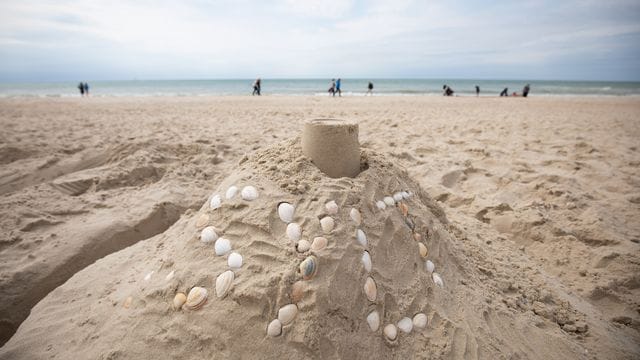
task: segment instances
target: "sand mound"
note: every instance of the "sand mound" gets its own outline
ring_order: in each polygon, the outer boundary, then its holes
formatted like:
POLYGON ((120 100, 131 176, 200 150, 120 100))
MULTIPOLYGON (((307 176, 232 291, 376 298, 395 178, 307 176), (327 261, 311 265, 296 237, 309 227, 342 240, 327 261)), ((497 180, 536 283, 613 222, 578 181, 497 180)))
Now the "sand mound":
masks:
MULTIPOLYGON (((189 211, 166 232, 104 258, 76 274, 35 306, 14 337, 0 351, 1 358, 72 358, 80 354, 88 358, 443 358, 577 358, 585 356, 580 336, 600 336, 605 352, 613 357, 632 357, 631 345, 616 337, 616 330, 586 317, 569 303, 586 309, 589 305, 546 287, 547 278, 531 269, 519 254, 503 253, 509 259, 488 257, 481 246, 466 241, 465 230, 450 226, 441 208, 405 173, 384 156, 364 150, 359 175, 355 178, 328 179, 301 154, 299 140, 288 140, 243 159, 238 170, 225 179, 214 192, 222 197, 221 207, 212 210, 208 202, 197 212, 189 211), (229 269, 227 255, 216 256, 213 243, 203 243, 199 238, 202 226, 213 225, 218 234, 230 241, 233 251, 243 255, 243 267, 233 270, 235 276, 230 290, 222 299, 216 296, 216 278, 229 269), (278 216, 277 205, 284 201, 295 205, 294 221, 302 227, 302 240, 323 236, 329 240, 326 249, 298 253, 287 235, 287 225, 278 216), (208 302, 198 311, 171 309, 176 292, 188 293, 196 285, 209 290, 208 302), (415 328, 409 333, 399 332, 396 340, 386 339, 382 329, 419 313, 427 314, 428 323, 425 329, 415 328), (278 309, 294 302, 300 311, 290 324, 284 325, 280 337, 267 336, 267 325, 278 317, 278 309), (376 202, 401 190, 414 194, 403 201, 409 213, 405 216, 401 205, 379 209, 376 202), (416 232, 428 250, 427 259, 433 262, 445 285, 437 286, 426 268, 415 237, 416 232), (298 271, 300 263, 312 253, 319 261, 317 275, 304 281, 298 271), (260 196, 248 202, 238 194, 227 200, 224 195, 230 186, 254 186, 260 196), (334 228, 326 235, 319 220, 328 214, 324 204, 333 199, 338 205, 334 228), (373 310, 379 313, 380 327, 373 332, 365 319, 373 310), (370 276, 378 289, 374 297, 369 299, 363 287, 370 276), (368 273, 361 260, 365 249, 371 254, 372 270, 368 273), (354 207, 363 215, 359 226, 349 217, 354 207), (357 240, 356 229, 366 233, 366 245, 357 240), (575 338, 556 325, 571 325, 575 338), (522 270, 509 267, 515 263, 523 264, 522 270)), ((496 211, 507 211, 503 206, 486 210, 483 218, 496 211)), ((455 175, 445 181, 453 187, 455 175)))

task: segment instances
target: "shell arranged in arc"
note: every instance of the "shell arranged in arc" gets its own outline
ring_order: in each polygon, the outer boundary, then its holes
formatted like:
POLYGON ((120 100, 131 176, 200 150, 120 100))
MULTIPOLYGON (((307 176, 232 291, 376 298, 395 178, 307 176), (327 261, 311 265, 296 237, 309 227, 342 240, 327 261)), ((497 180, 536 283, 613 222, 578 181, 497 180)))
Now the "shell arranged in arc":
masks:
POLYGON ((221 274, 216 278, 216 296, 219 298, 223 298, 227 294, 230 289, 235 278, 235 274, 231 270, 227 270, 221 274))
POLYGON ((376 202, 376 205, 378 209, 382 210, 386 209, 386 205, 384 201, 380 201, 380 200, 376 202))
POLYGON ((432 274, 432 278, 434 283, 435 284, 439 287, 442 288, 444 287, 444 283, 442 279, 438 273, 433 272, 432 274))
POLYGON ((288 304, 279 309, 278 314, 278 319, 281 323, 282 325, 286 325, 293 321, 296 316, 298 312, 298 309, 297 305, 293 304, 288 304))
POLYGON ((383 332, 387 339, 394 341, 397 337, 397 329, 395 325, 393 324, 389 324, 384 327, 383 332))
POLYGON ((309 280, 313 278, 316 274, 318 269, 318 261, 316 257, 312 255, 303 260, 300 265, 299 268, 304 280, 309 280))
POLYGON ((414 240, 418 242, 421 242, 422 238, 422 235, 420 233, 416 232, 414 232, 413 235, 414 240))
POLYGON ((403 332, 408 334, 412 331, 413 327, 413 323, 412 319, 408 317, 404 317, 397 323, 397 327, 403 332))
POLYGON ((420 242, 418 244, 420 256, 423 258, 426 258, 428 255, 428 251, 427 246, 420 242))
POLYGON ((425 328, 428 322, 428 318, 426 314, 423 313, 419 313, 414 316, 412 321, 415 328, 421 328, 419 329, 425 328))
POLYGON ((275 319, 269 323, 267 329, 267 335, 271 337, 276 337, 281 335, 282 333, 282 323, 277 319, 275 319))
POLYGON ((218 209, 221 205, 221 199, 220 195, 216 194, 212 196, 210 200, 210 208, 216 210, 214 209, 218 209))
POLYGON ((241 268, 243 263, 243 259, 241 255, 235 252, 234 252, 229 255, 228 260, 228 266, 233 269, 237 269, 241 268))
POLYGON ((361 259, 364 267, 367 272, 371 272, 372 268, 372 262, 371 257, 368 251, 364 251, 361 259))
POLYGON ((321 227, 324 233, 328 234, 333 230, 335 226, 335 222, 333 218, 329 216, 324 216, 320 221, 321 227))
POLYGON ((361 224, 362 220, 362 216, 359 210, 355 208, 352 208, 350 212, 350 217, 354 222, 355 224, 359 226, 361 224))
POLYGON ((377 295, 377 287, 375 282, 373 278, 371 277, 367 277, 366 282, 365 280, 364 291, 366 296, 369 301, 374 302, 376 301, 377 295))
POLYGON ((225 196, 226 199, 229 200, 233 198, 237 194, 238 190, 239 189, 235 186, 230 186, 227 190, 225 196))
POLYGON ((173 278, 175 274, 175 270, 172 270, 171 272, 166 275, 165 280, 167 281, 171 281, 173 278))
POLYGON ((363 230, 359 229, 357 229, 356 234, 356 238, 359 244, 363 246, 363 247, 367 247, 367 239, 366 235, 363 230))
POLYGON ((326 238, 322 237, 317 237, 315 238, 314 238, 312 243, 311 245, 311 249, 315 251, 319 251, 325 249, 328 243, 328 241, 326 238))
POLYGON ((201 214, 197 219, 195 224, 197 229, 205 227, 208 223, 210 218, 208 214, 201 214))
POLYGON ((290 223, 287 225, 286 232, 287 236, 292 242, 296 242, 300 240, 302 231, 300 225, 296 223, 290 223))
POLYGON ((252 186, 246 186, 242 189, 241 194, 241 198, 244 200, 248 201, 252 201, 258 198, 258 192, 256 188, 252 186))
POLYGON ((397 202, 402 200, 403 198, 402 194, 401 192, 397 192, 393 194, 393 199, 397 202))
POLYGON ((209 243, 217 240, 218 236, 213 226, 209 226, 204 228, 201 232, 200 236, 200 240, 204 243, 209 243))
POLYGON ((278 205, 278 213, 279 217, 282 221, 286 223, 290 223, 293 221, 295 208, 292 204, 285 202, 283 202, 278 205))
POLYGON ((197 310, 201 308, 206 303, 208 295, 206 288, 200 287, 195 287, 190 290, 187 296, 185 304, 184 302, 184 307, 189 310, 197 310))
POLYGON ((434 264, 431 260, 427 260, 425 263, 425 268, 429 273, 433 273, 435 269, 435 265, 434 264))
POLYGON ((395 201, 393 197, 386 196, 388 197, 384 197, 383 202, 388 206, 393 206, 395 205, 395 201))
POLYGON ((218 238, 215 243, 214 248, 216 255, 221 256, 227 254, 231 249, 231 244, 229 240, 224 238, 218 238))
POLYGON ((187 299, 187 297, 184 293, 180 293, 180 292, 176 294, 173 300, 173 308, 176 310, 180 309, 185 303, 187 299))
POLYGON ((405 199, 409 199, 411 195, 410 193, 406 191, 402 191, 401 194, 404 200, 405 199))
POLYGON ((366 319, 369 327, 371 331, 375 332, 379 329, 380 323, 380 318, 378 312, 375 310, 368 315, 366 319))
POLYGON ((337 214, 338 212, 338 206, 335 201, 331 200, 325 204, 325 208, 328 214, 333 215, 337 214))
POLYGON ((405 217, 408 215, 409 211, 408 205, 403 202, 399 202, 398 204, 398 208, 399 208, 403 216, 405 217))
POLYGON ((302 239, 298 241, 298 242, 296 245, 296 249, 299 253, 303 253, 309 250, 311 246, 311 245, 308 240, 302 239))

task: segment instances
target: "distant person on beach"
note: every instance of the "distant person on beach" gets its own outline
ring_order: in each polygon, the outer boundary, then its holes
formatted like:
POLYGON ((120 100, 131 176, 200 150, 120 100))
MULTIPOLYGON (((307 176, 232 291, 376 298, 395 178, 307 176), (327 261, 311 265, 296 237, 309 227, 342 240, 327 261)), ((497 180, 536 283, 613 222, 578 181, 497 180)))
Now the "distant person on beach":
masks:
POLYGON ((480 87, 477 85, 475 85, 476 96, 478 97, 480 92, 480 87))
POLYGON ((504 88, 502 92, 500 94, 501 98, 503 96, 508 96, 508 88, 504 88))
MULTIPOLYGON (((337 92, 341 98, 341 80, 342 79, 338 78, 335 84, 335 92, 337 92)), ((335 93, 334 94, 335 96, 335 93)))
POLYGON ((528 84, 527 83, 523 89, 523 93, 522 95, 523 97, 527 97, 530 90, 530 85, 528 84))
POLYGON ((374 95, 372 94, 373 90, 374 87, 372 82, 370 82, 369 81, 368 86, 367 94, 374 95))
POLYGON ((329 87, 328 91, 332 96, 335 96, 336 88, 336 84, 335 79, 332 79, 331 82, 330 89, 329 87))
POLYGON ((81 82, 80 82, 77 87, 79 90, 82 98, 84 95, 84 84, 81 82))
POLYGON ((451 96, 455 93, 454 92, 447 84, 443 85, 443 95, 446 96, 451 96))
POLYGON ((261 94, 261 79, 259 78, 257 79, 256 79, 253 85, 253 91, 252 96, 257 94, 259 97, 261 94))
POLYGON ((84 90, 85 96, 89 96, 89 87, 88 83, 85 82, 83 86, 84 90))

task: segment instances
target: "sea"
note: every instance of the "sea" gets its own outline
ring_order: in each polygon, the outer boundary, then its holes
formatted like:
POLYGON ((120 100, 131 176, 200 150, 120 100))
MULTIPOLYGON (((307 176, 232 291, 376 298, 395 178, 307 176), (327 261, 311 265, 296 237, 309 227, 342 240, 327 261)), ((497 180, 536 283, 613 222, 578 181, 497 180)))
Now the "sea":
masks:
MULTIPOLYGON (((580 81, 479 80, 465 79, 342 79, 342 96, 366 96, 368 82, 372 82, 374 86, 373 92, 374 96, 441 96, 444 84, 452 88, 457 96, 475 96, 475 86, 480 86, 480 96, 497 96, 504 88, 508 88, 508 93, 520 93, 526 84, 530 85, 530 96, 640 96, 640 82, 580 81)), ((218 79, 216 80, 137 80, 103 81, 80 80, 76 82, 26 82, 16 83, 0 82, 0 98, 21 97, 78 97, 79 93, 77 86, 79 81, 85 81, 89 84, 91 96, 103 97, 162 96, 210 96, 243 95, 251 96, 254 79, 218 79)), ((262 79, 262 95, 275 96, 327 96, 331 79, 262 79)))

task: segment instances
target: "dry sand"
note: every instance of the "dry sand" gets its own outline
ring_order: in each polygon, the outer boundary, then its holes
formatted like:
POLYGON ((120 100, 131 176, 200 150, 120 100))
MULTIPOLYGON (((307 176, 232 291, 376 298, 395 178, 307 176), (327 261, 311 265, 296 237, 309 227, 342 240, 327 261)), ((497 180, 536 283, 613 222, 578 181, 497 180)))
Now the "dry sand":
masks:
POLYGON ((70 99, 1 100, 0 113, 3 131, 0 140, 0 204, 2 231, 0 242, 0 334, 5 342, 43 296, 15 336, 0 351, 0 358, 71 357, 81 351, 91 358, 236 356, 273 357, 284 354, 325 357, 580 358, 637 358, 640 354, 640 175, 639 168, 640 102, 637 98, 540 98, 522 99, 407 97, 330 99, 314 97, 222 97, 214 98, 70 99), (281 239, 283 229, 273 218, 277 201, 288 200, 297 203, 307 228, 317 228, 318 204, 332 195, 341 205, 361 208, 377 255, 373 252, 374 274, 384 296, 375 304, 386 324, 410 312, 425 311, 431 320, 426 330, 403 336, 392 345, 369 331, 363 318, 370 308, 360 289, 363 276, 346 213, 341 213, 334 240, 321 258, 322 269, 306 293, 299 316, 277 340, 265 337, 266 325, 287 299, 298 260, 281 239), (255 182, 262 196, 252 206, 226 204, 229 214, 213 218, 244 252, 246 263, 227 299, 210 301, 200 312, 173 312, 169 305, 174 293, 199 284, 213 292, 214 277, 227 265, 198 242, 194 223, 210 194, 238 181, 255 182), (268 146, 299 135, 304 119, 334 117, 359 121, 361 146, 371 156, 370 168, 354 180, 325 179, 297 152, 297 147, 268 146), (410 245, 396 246, 403 236, 400 214, 376 212, 372 200, 401 186, 413 187, 417 195, 410 204, 421 225, 434 230, 426 240, 437 268, 445 277, 445 290, 433 286, 410 245), (164 275, 177 267, 174 281, 164 282, 164 275), (142 280, 150 271, 156 271, 149 282, 142 280))

